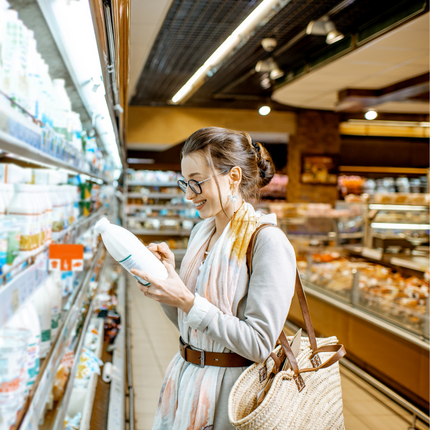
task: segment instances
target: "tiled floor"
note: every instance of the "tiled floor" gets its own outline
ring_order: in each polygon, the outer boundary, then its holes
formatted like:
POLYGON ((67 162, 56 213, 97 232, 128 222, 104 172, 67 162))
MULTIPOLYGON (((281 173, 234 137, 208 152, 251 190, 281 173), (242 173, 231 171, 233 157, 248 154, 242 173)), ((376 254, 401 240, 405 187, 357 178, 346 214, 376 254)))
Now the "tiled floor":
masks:
MULTIPOLYGON (((128 285, 130 286, 129 293, 131 308, 131 334, 133 382, 135 394, 135 430, 148 430, 152 428, 152 424, 158 401, 158 397, 165 370, 178 349, 178 333, 176 329, 167 318, 158 304, 145 297, 138 289, 130 276, 128 285)), ((342 367, 342 387, 343 391, 345 424, 346 430, 408 430, 411 423, 410 416, 402 409, 362 381, 351 372, 342 367)), ((417 429, 428 429, 423 425, 417 425, 417 429)))

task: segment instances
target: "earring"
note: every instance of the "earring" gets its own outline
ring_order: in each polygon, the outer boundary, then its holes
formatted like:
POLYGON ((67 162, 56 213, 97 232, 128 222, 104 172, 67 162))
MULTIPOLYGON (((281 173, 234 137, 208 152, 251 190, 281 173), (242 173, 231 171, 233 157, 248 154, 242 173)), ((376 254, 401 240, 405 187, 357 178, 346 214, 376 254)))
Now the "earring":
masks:
POLYGON ((237 201, 238 196, 236 195, 228 195, 228 199, 229 197, 232 203, 235 203, 236 199, 237 201))

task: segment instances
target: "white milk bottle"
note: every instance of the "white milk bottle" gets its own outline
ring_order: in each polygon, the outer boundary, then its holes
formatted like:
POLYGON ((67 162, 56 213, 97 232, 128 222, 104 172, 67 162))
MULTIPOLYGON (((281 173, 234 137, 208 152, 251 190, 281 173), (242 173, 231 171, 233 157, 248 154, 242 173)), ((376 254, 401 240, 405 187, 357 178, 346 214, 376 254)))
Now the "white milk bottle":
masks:
MULTIPOLYGON (((96 232, 101 234, 105 246, 114 259, 118 261, 129 273, 131 269, 141 270, 156 278, 164 280, 169 276, 165 267, 139 240, 136 236, 124 228, 110 223, 108 219, 102 218, 94 227, 96 232)), ((147 286, 149 283, 143 279, 133 275, 140 283, 147 286)))
POLYGON ((40 369, 40 341, 41 333, 39 321, 37 313, 33 305, 27 300, 14 315, 11 320, 7 323, 6 327, 11 328, 18 328, 30 330, 31 335, 28 341, 27 358, 26 369, 28 374, 27 385, 27 394, 35 382, 40 369))
POLYGON ((48 354, 51 344, 51 323, 52 309, 51 298, 48 290, 46 287, 46 280, 33 294, 30 298, 30 302, 34 305, 35 309, 36 309, 39 320, 41 332, 40 357, 43 358, 48 354))
POLYGON ((21 184, 15 184, 15 192, 13 198, 8 207, 8 213, 22 223, 21 237, 20 242, 20 255, 23 259, 28 258, 36 247, 35 238, 35 216, 38 208, 33 203, 31 192, 31 185, 21 184))
POLYGON ((58 331, 61 314, 62 306, 62 296, 61 281, 59 272, 53 272, 46 281, 46 286, 48 294, 51 299, 52 310, 51 315, 51 339, 55 340, 58 331))

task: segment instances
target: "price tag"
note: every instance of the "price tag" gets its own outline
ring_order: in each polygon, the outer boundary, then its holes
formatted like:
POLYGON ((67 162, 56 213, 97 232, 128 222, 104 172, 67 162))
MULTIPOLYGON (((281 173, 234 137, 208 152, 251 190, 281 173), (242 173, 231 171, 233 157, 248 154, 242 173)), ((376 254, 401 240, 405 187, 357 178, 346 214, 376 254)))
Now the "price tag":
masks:
POLYGON ((51 244, 49 248, 49 270, 54 271, 83 271, 84 261, 84 246, 76 244, 51 244))
POLYGON ((381 260, 383 255, 382 251, 374 249, 368 248, 363 248, 361 253, 363 257, 365 257, 370 258, 376 260, 381 260))

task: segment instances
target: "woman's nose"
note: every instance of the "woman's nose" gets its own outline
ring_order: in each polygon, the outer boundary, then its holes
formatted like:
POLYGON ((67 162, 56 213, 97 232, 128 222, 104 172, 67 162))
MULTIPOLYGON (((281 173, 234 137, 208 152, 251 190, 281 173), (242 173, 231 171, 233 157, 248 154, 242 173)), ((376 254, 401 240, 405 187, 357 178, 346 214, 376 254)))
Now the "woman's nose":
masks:
POLYGON ((185 193, 185 197, 187 200, 191 200, 197 195, 191 190, 190 186, 187 186, 186 195, 185 193))

